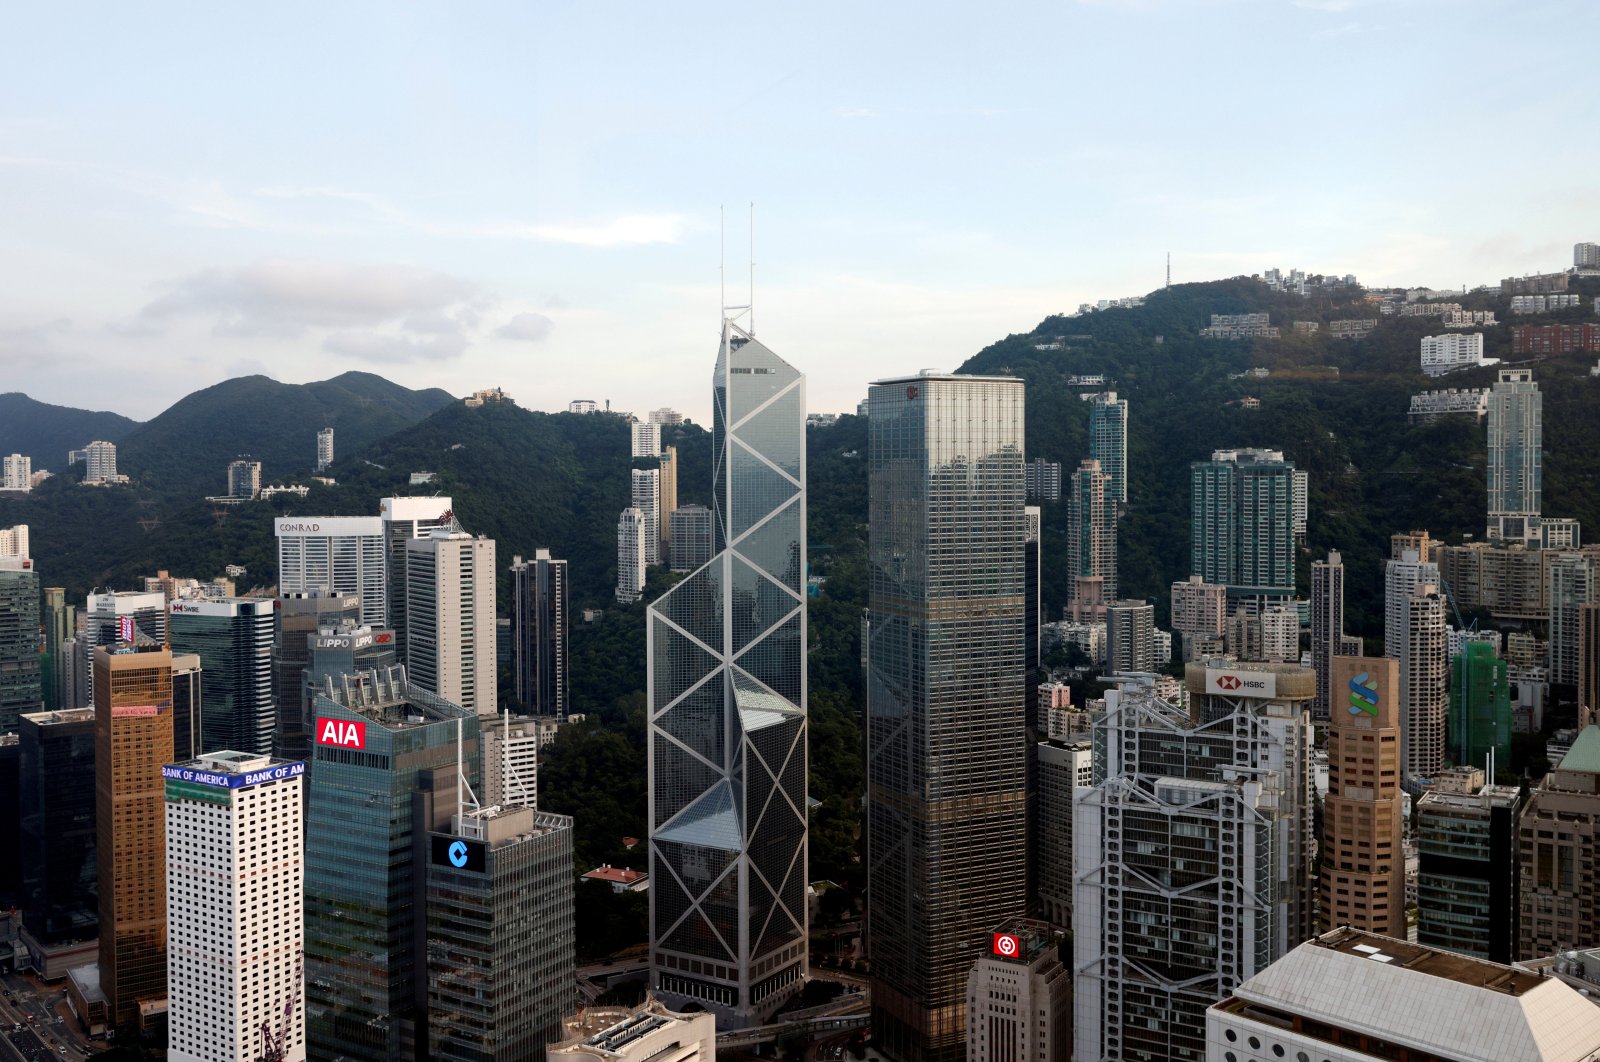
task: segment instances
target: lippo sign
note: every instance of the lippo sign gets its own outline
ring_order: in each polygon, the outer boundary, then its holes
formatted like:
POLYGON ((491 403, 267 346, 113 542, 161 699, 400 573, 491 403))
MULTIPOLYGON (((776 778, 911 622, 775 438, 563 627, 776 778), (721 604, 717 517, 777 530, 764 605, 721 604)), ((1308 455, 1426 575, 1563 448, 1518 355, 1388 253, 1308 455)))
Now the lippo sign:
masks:
POLYGON ((279 764, 257 771, 230 773, 213 772, 173 765, 162 766, 162 775, 165 780, 221 788, 233 789, 301 776, 305 771, 305 762, 298 761, 290 763, 279 764))
POLYGON ((365 738, 366 724, 363 722, 330 718, 321 718, 316 723, 315 739, 317 744, 342 748, 361 749, 365 748, 365 738))
POLYGON ((1225 670, 1207 668, 1206 674, 1206 693, 1237 697, 1270 698, 1276 696, 1276 675, 1271 672, 1249 671, 1229 669, 1225 670))

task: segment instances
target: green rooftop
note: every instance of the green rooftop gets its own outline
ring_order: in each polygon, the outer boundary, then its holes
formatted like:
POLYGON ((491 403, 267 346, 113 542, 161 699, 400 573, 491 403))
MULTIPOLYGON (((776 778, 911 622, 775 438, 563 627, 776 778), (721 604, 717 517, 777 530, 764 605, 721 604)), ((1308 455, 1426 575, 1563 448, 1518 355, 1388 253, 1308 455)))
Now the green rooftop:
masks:
POLYGON ((1596 773, 1600 773, 1600 725, 1590 725, 1583 730, 1573 744, 1570 750, 1562 760, 1559 769, 1596 773))

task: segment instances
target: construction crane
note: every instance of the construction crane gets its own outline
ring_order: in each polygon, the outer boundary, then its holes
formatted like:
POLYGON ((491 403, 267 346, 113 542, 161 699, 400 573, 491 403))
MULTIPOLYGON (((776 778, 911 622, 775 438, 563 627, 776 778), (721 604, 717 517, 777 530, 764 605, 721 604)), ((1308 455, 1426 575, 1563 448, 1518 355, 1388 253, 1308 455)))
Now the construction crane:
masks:
POLYGON ((289 1045, 296 1007, 302 991, 304 967, 304 955, 302 950, 297 958, 294 976, 288 997, 285 1001, 277 1030, 273 1030, 271 1021, 263 1022, 260 1029, 261 1049, 257 1062, 284 1062, 289 1045))

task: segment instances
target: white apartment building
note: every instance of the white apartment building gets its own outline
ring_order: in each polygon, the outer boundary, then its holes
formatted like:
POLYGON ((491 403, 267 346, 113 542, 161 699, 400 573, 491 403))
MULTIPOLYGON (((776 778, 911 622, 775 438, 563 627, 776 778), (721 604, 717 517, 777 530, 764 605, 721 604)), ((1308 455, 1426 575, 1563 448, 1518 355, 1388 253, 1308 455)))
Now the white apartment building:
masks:
MULTIPOLYGON (((643 513, 647 527, 659 528, 660 518, 660 469, 632 469, 631 474, 631 506, 643 513)), ((647 567, 662 564, 659 531, 646 536, 645 561, 647 567)))
POLYGON ((321 590, 337 594, 358 596, 361 601, 361 623, 381 627, 388 623, 388 599, 384 520, 380 517, 309 517, 279 517, 274 521, 278 547, 279 592, 283 595, 321 590))
POLYGON ((629 604, 641 600, 646 578, 646 559, 647 539, 654 539, 658 529, 655 522, 647 522, 643 512, 634 506, 621 511, 618 524, 618 553, 616 597, 620 603, 629 604))
POLYGON ((484 790, 481 802, 486 806, 510 806, 537 807, 537 756, 550 720, 531 717, 512 717, 506 712, 497 721, 483 720, 480 731, 483 759, 484 790))
POLYGON ((996 928, 968 975, 966 998, 966 1057, 969 1062, 1069 1062, 1071 1055, 1071 980, 1069 971, 1060 960, 1058 940, 1046 925, 1021 918, 996 928))
POLYGON ((1400 684, 1401 766, 1404 777, 1430 778, 1443 769, 1448 709, 1448 680, 1449 664, 1446 654, 1446 617, 1448 605, 1434 584, 1419 584, 1404 601, 1406 622, 1398 655, 1400 684))
POLYGON ((16 559, 27 560, 31 558, 30 547, 29 524, 21 524, 8 528, 0 528, 0 559, 16 559))
POLYGON ((407 542, 406 612, 409 630, 405 648, 406 675, 412 684, 480 716, 494 716, 497 712, 496 542, 491 538, 438 528, 425 537, 407 542))
POLYGON ((262 1028, 278 1040, 284 1062, 302 1062, 306 1057, 302 906, 303 886, 302 763, 227 751, 164 767, 165 791, 169 1057, 174 1062, 253 1062, 262 1056, 262 1028))
POLYGON ((105 441, 92 441, 84 449, 86 467, 84 483, 99 484, 126 482, 126 477, 119 476, 117 469, 116 445, 105 441))
POLYGON ((1473 311, 1458 309, 1446 310, 1440 317, 1445 328, 1461 328, 1487 326, 1492 326, 1497 324, 1495 310, 1483 310, 1473 311))
POLYGON ((566 412, 578 414, 590 414, 597 413, 599 408, 597 402, 593 400, 584 399, 570 400, 566 412))
POLYGON ((1270 662, 1289 663, 1298 663, 1300 659, 1299 637, 1300 633, 1299 613, 1297 607, 1285 605, 1270 605, 1263 610, 1260 617, 1262 637, 1262 659, 1270 662))
POLYGON ((31 491, 32 480, 31 457, 18 453, 14 453, 0 458, 0 489, 20 491, 31 491))
POLYGON ((1574 245, 1574 267, 1578 269, 1593 269, 1600 268, 1600 243, 1588 242, 1579 242, 1574 245))
POLYGON ((1487 415, 1489 402, 1490 389, 1451 388, 1424 392, 1411 396, 1408 415, 1428 417, 1450 414, 1471 414, 1480 419, 1487 415))
POLYGON ((316 471, 320 472, 325 470, 334 463, 334 430, 331 426, 318 431, 317 440, 317 452, 316 471))
POLYGON ((1420 359, 1421 369, 1424 374, 1435 377, 1466 368, 1497 364, 1499 359, 1484 359, 1483 354, 1483 333, 1453 333, 1421 338, 1420 359))
POLYGON ((656 458, 660 456, 660 424, 653 421, 635 421, 631 426, 631 457, 636 458, 656 458))

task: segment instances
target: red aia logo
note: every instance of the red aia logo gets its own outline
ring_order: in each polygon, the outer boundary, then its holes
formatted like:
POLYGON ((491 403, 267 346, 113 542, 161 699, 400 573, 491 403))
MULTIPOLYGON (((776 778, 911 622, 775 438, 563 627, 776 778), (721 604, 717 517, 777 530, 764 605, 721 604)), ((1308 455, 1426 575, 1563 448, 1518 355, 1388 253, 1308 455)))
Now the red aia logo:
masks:
POLYGON ((1003 957, 1012 958, 1019 957, 1021 950, 1021 940, 1017 935, 997 933, 993 936, 993 953, 1003 957))
POLYGON ((1227 690, 1234 690, 1240 688, 1242 682, 1238 677, 1231 675, 1222 675, 1217 680, 1217 685, 1220 689, 1227 690))
POLYGON ((319 721, 316 736, 316 743, 344 748, 364 749, 365 743, 365 723, 329 718, 324 718, 319 721))
POLYGON ((906 389, 906 396, 908 400, 915 400, 920 392, 916 385, 909 385, 906 389))

